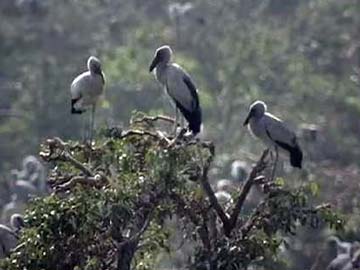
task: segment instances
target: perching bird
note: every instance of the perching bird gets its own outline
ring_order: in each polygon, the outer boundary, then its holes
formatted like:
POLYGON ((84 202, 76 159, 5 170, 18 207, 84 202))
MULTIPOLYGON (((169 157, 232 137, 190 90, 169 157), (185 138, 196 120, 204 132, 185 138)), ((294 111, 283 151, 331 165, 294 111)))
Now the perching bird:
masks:
POLYGON ((337 236, 333 235, 334 236, 330 236, 328 240, 329 244, 333 245, 335 247, 336 251, 336 255, 343 254, 349 254, 351 253, 352 243, 350 242, 341 241, 337 236))
POLYGON ((236 190, 236 183, 230 180, 226 179, 221 179, 217 181, 216 184, 215 189, 216 187, 216 191, 224 191, 230 193, 235 192, 236 190))
POLYGON ((297 138, 294 132, 289 129, 282 121, 273 115, 267 112, 267 108, 266 104, 262 101, 255 101, 251 106, 247 117, 244 123, 244 127, 249 124, 249 129, 252 134, 260 139, 269 147, 275 147, 276 157, 276 161, 278 156, 278 147, 284 150, 290 154, 290 164, 294 167, 302 168, 302 164, 303 154, 297 141, 297 138))
POLYGON ((246 162, 240 160, 236 160, 232 162, 231 167, 231 173, 230 173, 233 179, 234 180, 240 183, 241 182, 245 181, 246 178, 248 173, 247 170, 247 166, 246 162))
POLYGON ((89 106, 92 109, 90 119, 90 143, 92 140, 94 125, 94 119, 96 104, 100 97, 104 93, 105 77, 102 71, 101 64, 98 58, 90 56, 87 62, 88 71, 84 72, 76 77, 73 81, 71 85, 71 114, 80 114, 86 111, 89 106))
MULTIPOLYGON (((200 131, 202 120, 202 114, 196 87, 188 73, 181 68, 178 64, 171 62, 172 54, 172 49, 166 45, 157 49, 149 70, 151 73, 155 68, 155 74, 157 79, 164 87, 167 93, 175 103, 175 131, 176 131, 178 116, 178 111, 179 109, 189 124, 189 128, 195 136, 200 131)), ((183 123, 181 120, 181 126, 183 129, 183 123)))
POLYGON ((18 234, 21 229, 24 225, 24 223, 21 215, 17 214, 15 214, 11 216, 11 228, 2 224, 0 224, 0 259, 1 259, 5 257, 9 254, 12 249, 16 247, 18 240, 18 234))

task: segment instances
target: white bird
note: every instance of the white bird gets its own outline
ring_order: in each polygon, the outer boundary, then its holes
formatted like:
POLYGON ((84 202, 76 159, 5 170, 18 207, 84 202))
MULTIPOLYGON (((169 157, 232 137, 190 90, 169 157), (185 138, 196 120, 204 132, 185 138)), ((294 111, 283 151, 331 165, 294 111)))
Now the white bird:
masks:
POLYGON ((0 224, 0 259, 1 259, 7 256, 10 252, 10 251, 16 247, 18 240, 18 234, 22 227, 24 227, 24 222, 22 216, 18 214, 15 214, 11 216, 10 222, 11 228, 2 224, 0 224))
POLYGON ((297 138, 294 132, 289 129, 280 119, 271 114, 267 112, 267 108, 266 104, 262 101, 255 101, 251 106, 247 117, 244 122, 244 126, 249 125, 249 129, 252 134, 260 139, 269 147, 275 147, 276 157, 275 165, 278 157, 278 147, 284 150, 290 154, 290 164, 294 167, 302 168, 302 164, 303 154, 297 141, 297 138))
POLYGON ((230 208, 233 203, 233 201, 232 197, 228 192, 224 191, 218 191, 214 194, 218 201, 220 205, 224 207, 226 209, 230 208))
POLYGON ((226 179, 221 179, 216 182, 216 191, 224 191, 230 193, 236 191, 236 185, 233 181, 226 179))
POLYGON ((343 254, 349 254, 351 253, 352 243, 348 242, 342 241, 336 236, 332 235, 334 236, 330 236, 328 240, 329 244, 334 244, 336 248, 336 255, 343 254))
MULTIPOLYGON (((155 68, 155 74, 157 79, 164 88, 175 104, 175 131, 176 131, 178 116, 178 111, 179 109, 189 124, 189 128, 195 136, 200 131, 202 120, 202 114, 196 87, 188 73, 176 63, 171 62, 172 55, 172 51, 170 47, 165 45, 157 49, 149 69, 151 73, 155 68)), ((183 123, 181 120, 181 126, 183 129, 183 123)))
POLYGON ((39 195, 39 192, 34 185, 30 182, 26 180, 20 180, 22 179, 18 180, 12 181, 10 183, 10 191, 14 194, 16 195, 18 200, 23 202, 27 202, 33 197, 35 197, 39 195))
POLYGON ((96 104, 99 99, 104 91, 105 80, 105 76, 102 70, 100 60, 93 56, 89 56, 87 63, 88 71, 84 72, 76 77, 73 81, 70 88, 71 92, 71 114, 80 114, 86 111, 91 106, 90 127, 90 143, 92 140, 94 125, 94 119, 96 104))
POLYGON ((232 162, 231 167, 231 173, 230 173, 232 177, 235 181, 241 182, 245 181, 246 178, 248 173, 247 172, 247 166, 246 162, 240 160, 236 160, 232 162))

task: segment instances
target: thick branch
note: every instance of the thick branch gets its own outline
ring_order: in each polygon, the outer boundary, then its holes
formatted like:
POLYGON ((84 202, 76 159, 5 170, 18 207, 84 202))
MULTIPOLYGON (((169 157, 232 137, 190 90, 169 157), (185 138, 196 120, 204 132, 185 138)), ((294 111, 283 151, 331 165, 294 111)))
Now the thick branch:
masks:
POLYGON ((159 120, 165 121, 167 122, 174 123, 175 121, 174 119, 166 116, 160 115, 156 115, 158 116, 144 116, 142 117, 131 121, 130 124, 146 122, 155 122, 159 120))
POLYGON ((267 157, 269 150, 265 150, 262 154, 261 158, 259 160, 249 175, 248 178, 243 186, 234 209, 231 215, 229 223, 229 233, 236 225, 237 220, 239 215, 241 211, 246 198, 248 195, 252 186, 255 182, 255 180, 259 173, 264 170, 265 166, 266 166, 265 159, 267 157))
POLYGON ((261 201, 263 202, 259 203, 255 210, 254 210, 252 214, 245 224, 240 229, 243 236, 243 237, 246 236, 253 226, 255 226, 256 222, 260 219, 261 219, 261 212, 263 211, 263 207, 266 205, 265 201, 261 201))
POLYGON ((211 204, 214 208, 217 214, 221 220, 223 224, 224 228, 228 228, 229 224, 229 220, 224 211, 220 205, 209 183, 207 179, 207 170, 209 169, 206 169, 203 173, 202 177, 201 178, 201 182, 202 186, 208 197, 211 204))
POLYGON ((135 135, 142 136, 148 135, 149 136, 156 138, 160 138, 158 134, 156 133, 151 132, 144 130, 126 130, 128 131, 123 131, 121 134, 121 139, 131 136, 135 135))
POLYGON ((67 152, 64 152, 64 158, 68 161, 76 168, 83 172, 86 176, 94 176, 94 173, 88 168, 80 162, 73 157, 67 152))

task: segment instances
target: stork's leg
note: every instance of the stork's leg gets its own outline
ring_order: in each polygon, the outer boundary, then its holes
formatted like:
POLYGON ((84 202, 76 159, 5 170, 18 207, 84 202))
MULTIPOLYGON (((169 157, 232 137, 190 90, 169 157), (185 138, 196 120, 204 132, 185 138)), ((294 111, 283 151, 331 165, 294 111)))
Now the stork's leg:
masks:
POLYGON ((175 115, 174 128, 173 133, 174 131, 174 136, 176 136, 177 129, 178 115, 178 109, 179 108, 175 107, 175 115))
POLYGON ((275 176, 277 166, 278 158, 278 148, 279 147, 275 146, 275 158, 273 166, 273 168, 271 176, 271 181, 273 181, 275 176))
POLYGON ((181 130, 185 129, 184 128, 184 117, 182 114, 180 117, 180 122, 181 130))
POLYGON ((83 114, 81 118, 82 118, 81 121, 81 127, 82 131, 81 129, 82 137, 82 142, 85 144, 87 140, 87 134, 88 136, 87 132, 88 130, 86 114, 83 114))
POLYGON ((90 143, 91 146, 93 137, 94 129, 94 121, 95 115, 96 105, 94 105, 96 104, 92 105, 92 107, 90 119, 90 133, 89 131, 90 135, 89 137, 90 143))

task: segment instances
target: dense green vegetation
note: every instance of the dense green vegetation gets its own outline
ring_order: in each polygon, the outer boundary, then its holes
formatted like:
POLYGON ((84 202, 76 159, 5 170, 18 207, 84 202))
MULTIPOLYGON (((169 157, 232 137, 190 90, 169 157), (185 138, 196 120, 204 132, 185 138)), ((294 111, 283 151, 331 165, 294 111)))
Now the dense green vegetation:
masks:
MULTIPOLYGON (((192 9, 176 16, 168 11, 173 1, 140 1, 104 0, 72 1, 1 0, 0 5, 0 85, 2 96, 0 103, 0 168, 2 181, 7 180, 8 173, 26 154, 39 152, 39 146, 45 139, 57 136, 64 140, 81 138, 81 117, 70 117, 69 86, 73 78, 84 69, 87 57, 91 54, 97 55, 102 61, 107 80, 106 94, 97 115, 98 134, 101 126, 126 126, 133 111, 144 111, 153 115, 159 113, 172 114, 172 109, 162 95, 161 89, 148 71, 148 66, 155 49, 162 44, 170 44, 175 52, 175 60, 187 69, 198 86, 204 115, 204 131, 201 138, 215 142, 217 152, 210 174, 210 181, 229 176, 229 163, 235 158, 247 161, 249 165, 257 160, 264 147, 255 141, 242 126, 249 104, 256 99, 264 99, 271 111, 297 129, 305 155, 304 171, 290 171, 285 163, 279 175, 285 178, 286 188, 295 189, 306 183, 310 185, 316 197, 310 200, 314 203, 329 202, 346 215, 347 224, 341 235, 348 239, 359 239, 359 193, 360 123, 360 42, 359 38, 360 20, 360 6, 357 0, 305 0, 301 1, 257 0, 192 1, 192 9), (316 128, 315 138, 309 135, 309 127, 316 128)), ((301 230, 296 238, 298 249, 290 247, 295 238, 289 237, 290 249, 284 263, 291 269, 309 269, 314 263, 314 258, 325 249, 324 240, 330 231, 312 232, 301 230)), ((87 196, 98 196, 104 204, 120 195, 116 192, 105 198, 94 189, 90 194, 84 192, 75 200, 87 200, 87 196)), ((61 201, 47 197, 49 207, 58 207, 61 201)), ((38 224, 30 218, 42 214, 40 210, 29 216, 28 224, 38 224)), ((321 258, 319 269, 323 269, 328 258, 321 258)), ((42 207, 42 202, 37 202, 33 207, 42 207)))
POLYGON ((106 132, 111 138, 99 140, 94 147, 71 142, 66 143, 57 138, 47 140, 40 153, 44 160, 54 164, 49 181, 55 191, 50 196, 33 202, 25 215, 26 229, 22 232, 18 248, 2 265, 2 269, 116 269, 120 270, 135 269, 164 269, 165 265, 159 254, 166 251, 171 253, 170 227, 165 224, 173 219, 177 222, 176 230, 183 240, 192 243, 193 257, 184 265, 190 269, 232 270, 245 269, 251 264, 273 261, 283 240, 280 236, 293 235, 299 226, 317 229, 327 223, 334 229, 342 228, 342 221, 333 213, 328 205, 311 206, 310 202, 311 186, 290 190, 280 183, 262 175, 269 166, 266 160, 269 151, 265 151, 253 169, 236 200, 236 206, 220 205, 209 184, 209 171, 215 152, 214 146, 211 142, 180 139, 171 148, 166 139, 158 133, 152 122, 147 121, 142 117, 133 119, 130 130, 111 130, 106 132), (241 211, 250 188, 257 183, 263 186, 264 200, 247 215, 241 211))

